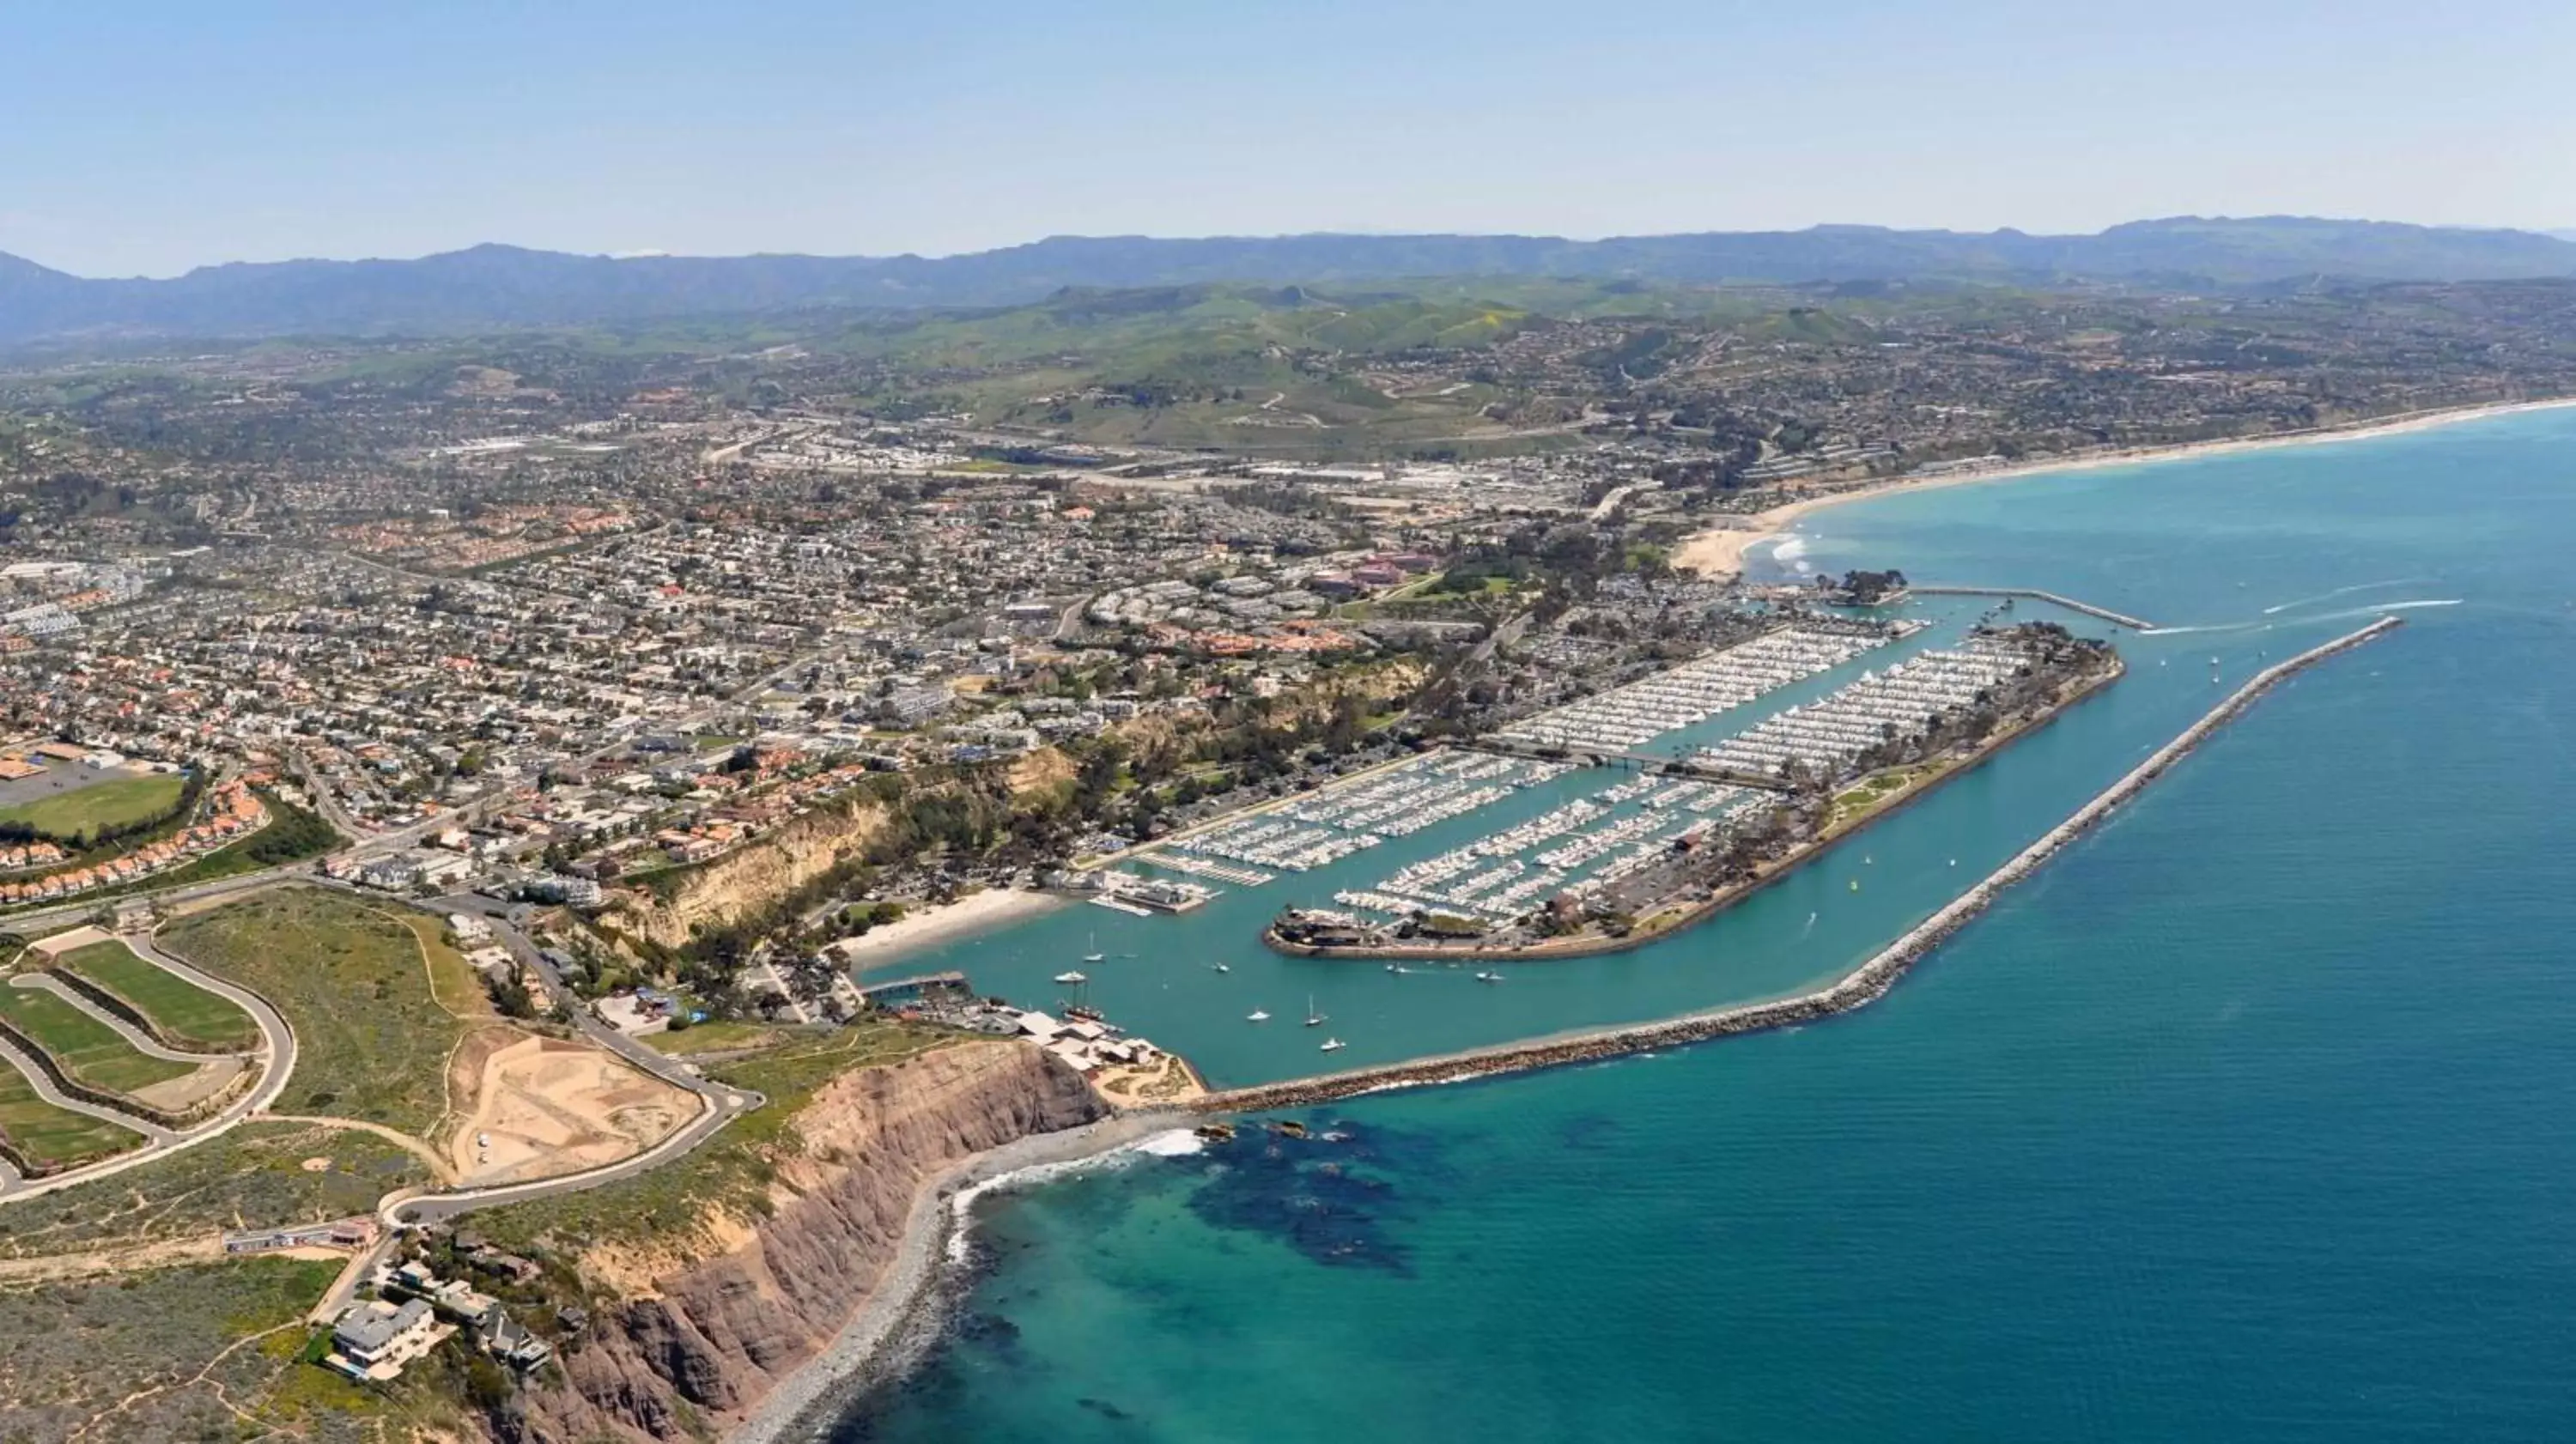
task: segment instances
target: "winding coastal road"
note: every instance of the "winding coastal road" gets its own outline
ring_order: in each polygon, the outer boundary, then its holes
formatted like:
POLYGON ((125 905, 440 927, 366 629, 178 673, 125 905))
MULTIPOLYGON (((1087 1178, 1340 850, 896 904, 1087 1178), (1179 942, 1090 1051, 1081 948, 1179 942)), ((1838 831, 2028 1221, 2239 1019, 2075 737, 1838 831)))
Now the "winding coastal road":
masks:
POLYGON ((506 949, 539 978, 558 1011, 582 1037, 645 1072, 697 1096, 703 1103, 697 1115, 654 1146, 629 1158, 581 1172, 527 1182, 388 1199, 380 1211, 388 1225, 415 1226, 447 1219, 473 1210, 585 1190, 636 1176, 691 1150, 744 1113, 765 1105, 765 1095, 720 1084, 600 1021, 529 938, 508 920, 509 906, 478 895, 462 894, 433 899, 426 905, 432 909, 481 916, 506 949))
MULTIPOLYGON (((33 1181, 10 1175, 0 1181, 0 1204, 39 1196, 165 1158, 230 1131, 244 1121, 264 1112, 279 1097, 291 1076, 297 1059, 297 1042, 282 1016, 262 996, 201 970, 159 950, 149 936, 131 933, 120 938, 138 956, 243 1008, 253 1018, 262 1042, 249 1056, 262 1073, 249 1091, 208 1121, 178 1133, 124 1113, 60 1096, 34 1064, 0 1043, 6 1062, 27 1077, 47 1103, 119 1124, 152 1140, 144 1149, 33 1181)), ((136 1036, 132 1027, 103 1013, 49 979, 41 983, 117 1029, 120 1034, 154 1057, 202 1062, 207 1056, 176 1053, 136 1036)))

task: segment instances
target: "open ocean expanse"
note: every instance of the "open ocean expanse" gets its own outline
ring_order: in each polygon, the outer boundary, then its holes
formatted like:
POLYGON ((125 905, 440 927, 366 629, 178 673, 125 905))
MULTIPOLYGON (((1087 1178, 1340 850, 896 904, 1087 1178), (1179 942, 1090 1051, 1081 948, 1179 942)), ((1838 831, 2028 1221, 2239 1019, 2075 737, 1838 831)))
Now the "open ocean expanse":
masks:
MULTIPOLYGON (((1219 1084, 1256 1081, 1793 991, 1843 971, 2047 829, 2259 668, 2405 603, 2406 630, 2294 679, 1927 960, 1884 1001, 1831 1023, 1612 1063, 1353 1101, 1299 1115, 1334 1139, 1244 1138, 1183 1157, 1141 1157, 985 1201, 974 1225, 975 1272, 944 1338, 906 1379, 859 1402, 830 1438, 896 1444, 1110 1441, 2003 1440, 2538 1440, 2576 1437, 2576 634, 2576 412, 2552 410, 2390 437, 2042 476, 1891 497, 1820 512, 1778 567, 1901 566, 1916 582, 2038 586, 2151 619, 2159 632, 2117 635, 2132 674, 2104 695, 1708 926, 1626 956, 1517 967, 1505 986, 1267 954, 1258 923, 1603 783, 1585 776, 1175 920, 1078 907, 875 970, 966 967, 979 988, 1034 1002, 1097 937, 1094 996, 1115 1020, 1194 1057, 1219 1084), (1351 1050, 1324 1060, 1293 1016, 1311 992, 1351 1050)), ((1922 608, 1953 635, 1982 604, 1943 598, 1922 608)))

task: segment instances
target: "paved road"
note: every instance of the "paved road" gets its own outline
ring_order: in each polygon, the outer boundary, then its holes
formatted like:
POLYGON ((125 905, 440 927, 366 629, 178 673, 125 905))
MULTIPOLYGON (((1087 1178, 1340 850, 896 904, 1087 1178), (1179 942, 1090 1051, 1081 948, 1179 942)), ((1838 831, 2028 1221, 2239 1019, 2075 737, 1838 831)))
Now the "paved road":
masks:
MULTIPOLYGON (((298 1058, 296 1040, 282 1017, 263 997, 160 952, 150 938, 140 935, 124 935, 122 940, 140 956, 205 989, 226 998, 250 1013, 261 1034, 261 1046, 252 1056, 262 1065, 263 1072, 250 1091, 209 1121, 179 1134, 115 1112, 64 1099, 60 1105, 131 1128, 154 1140, 150 1147, 85 1167, 31 1182, 11 1176, 0 1180, 0 1203, 41 1195, 118 1173, 218 1137, 268 1108, 283 1091, 298 1058)), ((51 1090, 38 1072, 29 1072, 41 1096, 51 1090)))
POLYGON ((477 894, 454 894, 430 900, 425 906, 440 913, 463 913, 483 918, 506 949, 539 978, 556 1008, 582 1036, 654 1075, 705 1098, 716 1099, 732 1092, 693 1073, 678 1061, 604 1023, 564 981, 560 973, 527 936, 507 920, 512 906, 477 894))
POLYGON ((53 1083, 41 1066, 4 1038, 0 1038, 0 1065, 15 1067, 40 1099, 59 1108, 111 1123, 149 1139, 155 1145, 165 1145, 177 1141, 178 1135, 173 1131, 119 1110, 89 1103, 62 1093, 53 1083))
POLYGON ((705 1103, 696 1117, 649 1150, 625 1160, 580 1173, 524 1183, 443 1192, 389 1201, 380 1211, 386 1222, 396 1227, 441 1221, 477 1209, 580 1191, 635 1177, 690 1151, 743 1113, 766 1104, 765 1096, 703 1078, 675 1060, 601 1022, 527 936, 506 920, 510 905, 471 893, 431 899, 428 908, 483 917, 503 946, 539 977, 558 1010, 584 1038, 610 1051, 648 1073, 698 1096, 705 1103))
POLYGON ((252 1091, 222 1118, 227 1119, 267 1110, 282 1093, 292 1075, 298 1056, 297 1040, 282 1016, 264 997, 244 987, 204 971, 158 948, 153 937, 130 933, 121 939, 138 955, 186 981, 233 1002, 250 1014, 262 1037, 257 1056, 265 1063, 262 1076, 252 1091))
POLYGON ((138 1051, 156 1059, 199 1065, 224 1057, 240 1056, 234 1054, 191 1053, 169 1048, 141 1029, 103 1008, 50 974, 33 973, 21 975, 12 981, 12 986, 49 992, 70 1006, 111 1029, 138 1051))

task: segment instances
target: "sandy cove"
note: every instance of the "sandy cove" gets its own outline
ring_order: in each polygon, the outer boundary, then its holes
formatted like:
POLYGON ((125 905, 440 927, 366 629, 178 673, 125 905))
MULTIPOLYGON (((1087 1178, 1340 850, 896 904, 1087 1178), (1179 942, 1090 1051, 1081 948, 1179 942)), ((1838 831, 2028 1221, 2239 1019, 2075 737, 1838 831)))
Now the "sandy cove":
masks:
POLYGON ((2202 457, 2283 446, 2320 444, 2382 437, 2504 415, 2576 406, 2574 397, 2431 410, 2306 431, 2157 447, 2135 447, 2069 454, 2059 458, 1949 473, 1929 478, 1894 478, 1799 495, 1759 512, 1745 514, 1686 539, 1672 556, 1672 565, 1713 577, 1741 574, 1745 551, 1788 533, 1796 521, 1813 512, 1841 504, 1903 492, 1924 491, 2038 475, 2202 457))
POLYGON ((1152 1136, 1189 1126, 1197 1120, 1178 1110, 1138 1110, 1116 1114, 1076 1129, 1028 1136, 965 1159, 923 1183, 915 1197, 899 1250, 856 1317, 818 1354, 767 1395, 750 1416, 726 1435, 726 1444, 780 1444, 822 1437, 831 1422, 858 1398, 906 1365, 911 1351, 896 1346, 898 1331, 936 1328, 934 1288, 964 1222, 959 1215, 979 1194, 1013 1175, 1026 1174, 1031 1181, 1114 1154, 1152 1136))
POLYGON ((933 908, 908 904, 906 914, 896 922, 874 925, 865 934, 835 943, 835 951, 862 966, 875 966, 900 953, 990 930, 1065 905, 1066 900, 1043 893, 1006 888, 990 888, 933 908))

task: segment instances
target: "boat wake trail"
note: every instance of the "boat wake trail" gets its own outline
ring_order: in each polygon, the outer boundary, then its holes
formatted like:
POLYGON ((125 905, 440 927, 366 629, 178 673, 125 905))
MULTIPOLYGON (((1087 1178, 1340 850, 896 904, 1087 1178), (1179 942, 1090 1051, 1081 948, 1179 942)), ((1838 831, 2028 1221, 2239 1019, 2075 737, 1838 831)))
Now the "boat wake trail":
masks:
POLYGON ((2452 607, 2463 604, 2464 599, 2426 599, 2399 601, 2300 618, 2299 622, 2345 620, 2415 609, 2452 607))
POLYGON ((2429 577, 2410 577, 2383 581, 2357 584, 2265 608, 2262 614, 2268 616, 2296 608, 2311 605, 2354 593, 2396 586, 2418 584, 2435 580, 2429 577))
POLYGON ((2137 634, 2143 637, 2233 632, 2260 628, 2270 624, 2259 621, 2144 628, 2137 634))
MULTIPOLYGON (((2142 637, 2227 633, 2355 619, 2414 609, 2449 607, 2463 604, 2464 598, 2402 600, 2330 612, 2308 614, 2274 621, 2258 619, 2238 622, 2147 628, 2137 634, 2142 637)), ((2266 617, 2280 609, 2267 609, 2266 617)))

